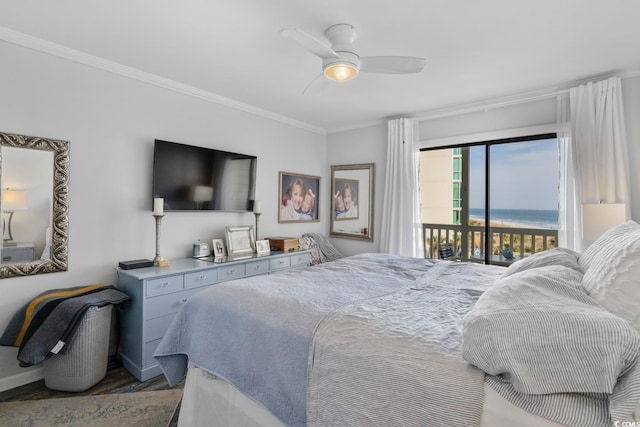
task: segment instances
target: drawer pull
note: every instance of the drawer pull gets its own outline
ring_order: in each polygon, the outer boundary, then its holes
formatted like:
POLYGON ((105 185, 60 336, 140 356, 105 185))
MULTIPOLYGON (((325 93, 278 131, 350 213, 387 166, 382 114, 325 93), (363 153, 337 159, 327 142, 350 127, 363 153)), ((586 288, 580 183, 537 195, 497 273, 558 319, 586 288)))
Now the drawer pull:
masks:
POLYGON ((229 275, 233 275, 235 272, 235 270, 230 270, 226 273, 229 275))
POLYGON ((283 263, 284 265, 284 261, 280 260, 279 262, 278 260, 278 264, 282 265, 283 263))
POLYGON ((206 279, 207 276, 206 275, 202 275, 200 276, 199 276, 198 280, 202 280, 206 279))
POLYGON ((261 265, 257 265, 253 268, 256 270, 260 270, 261 269, 261 265))
POLYGON ((165 282, 160 286, 165 287, 169 286, 169 282, 165 282))
POLYGON ((5 256, 1 259, 4 261, 9 261, 13 258, 10 256, 5 256))
POLYGON ((182 303, 186 303, 188 299, 186 298, 182 298, 181 301, 182 303))

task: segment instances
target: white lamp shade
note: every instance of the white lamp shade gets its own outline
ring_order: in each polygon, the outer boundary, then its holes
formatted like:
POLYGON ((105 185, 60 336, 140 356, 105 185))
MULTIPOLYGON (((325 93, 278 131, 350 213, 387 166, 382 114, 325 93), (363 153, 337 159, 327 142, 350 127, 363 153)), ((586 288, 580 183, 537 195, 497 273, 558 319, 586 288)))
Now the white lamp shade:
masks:
POLYGON ((595 240, 612 227, 623 223, 627 221, 627 213, 626 204, 620 203, 609 204, 601 203, 599 204, 588 204, 582 205, 583 235, 583 240, 595 240))
POLYGON ((28 204, 27 191, 22 190, 18 190, 4 189, 2 193, 2 211, 9 212, 24 210, 28 210, 28 204))

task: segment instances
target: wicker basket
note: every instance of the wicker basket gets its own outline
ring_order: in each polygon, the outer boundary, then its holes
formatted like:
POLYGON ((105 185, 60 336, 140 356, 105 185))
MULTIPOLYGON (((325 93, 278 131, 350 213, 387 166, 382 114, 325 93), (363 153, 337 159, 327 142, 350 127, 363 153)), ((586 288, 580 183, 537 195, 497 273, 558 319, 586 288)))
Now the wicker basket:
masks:
POLYGON ((44 361, 44 376, 46 388, 56 390, 77 392, 86 390, 99 382, 106 375, 109 346, 110 329, 113 305, 107 305, 102 307, 90 307, 86 312, 78 328, 75 338, 66 353, 52 356, 44 361))

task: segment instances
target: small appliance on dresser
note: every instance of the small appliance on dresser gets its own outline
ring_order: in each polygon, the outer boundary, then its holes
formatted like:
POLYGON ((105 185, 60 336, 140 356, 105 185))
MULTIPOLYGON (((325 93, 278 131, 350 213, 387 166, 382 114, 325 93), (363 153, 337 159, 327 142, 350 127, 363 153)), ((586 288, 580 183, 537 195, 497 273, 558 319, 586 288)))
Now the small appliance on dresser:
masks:
POLYGON ((193 246, 193 250, 192 257, 195 258, 200 258, 207 257, 211 255, 211 249, 208 243, 198 241, 198 242, 194 243, 193 246))

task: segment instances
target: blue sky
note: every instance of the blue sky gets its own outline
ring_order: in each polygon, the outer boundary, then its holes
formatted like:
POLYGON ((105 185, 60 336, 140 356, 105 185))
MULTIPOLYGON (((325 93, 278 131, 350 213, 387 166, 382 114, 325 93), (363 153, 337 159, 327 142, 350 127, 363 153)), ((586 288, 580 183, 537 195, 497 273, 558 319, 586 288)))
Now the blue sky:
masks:
MULTIPOLYGON (((491 209, 533 209, 556 210, 558 205, 558 182, 559 172, 557 139, 544 140, 495 145, 491 146, 491 209)), ((485 147, 471 147, 470 170, 470 207, 475 208, 484 208, 484 177, 485 147)))

